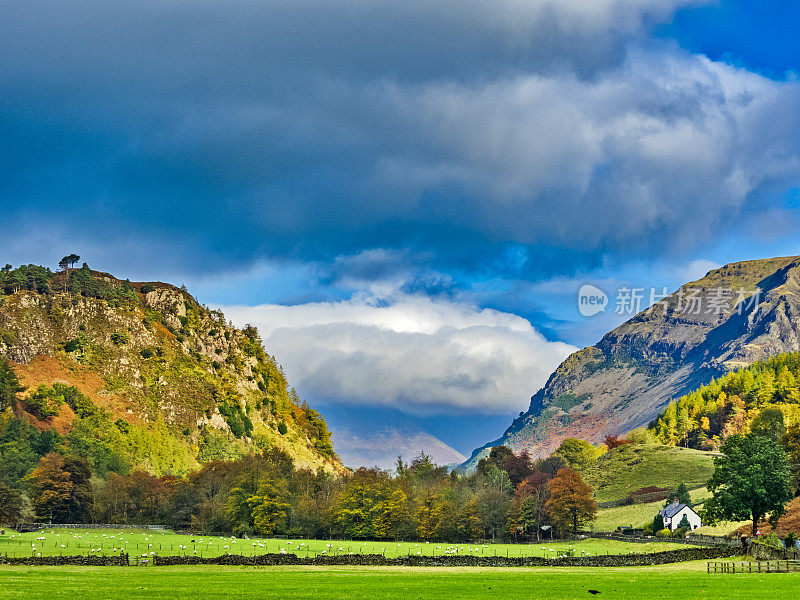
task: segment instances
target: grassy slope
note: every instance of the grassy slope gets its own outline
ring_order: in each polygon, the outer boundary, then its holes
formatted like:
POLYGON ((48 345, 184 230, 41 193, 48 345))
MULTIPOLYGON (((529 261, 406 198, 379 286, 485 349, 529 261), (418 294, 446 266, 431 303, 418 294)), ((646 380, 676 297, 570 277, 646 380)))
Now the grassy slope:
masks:
POLYGON ((605 540, 589 539, 576 542, 544 542, 536 544, 450 544, 383 541, 370 542, 325 540, 236 539, 201 535, 179 535, 168 532, 144 532, 140 530, 93 530, 55 529, 51 531, 17 534, 7 530, 6 535, 0 535, 0 554, 12 556, 57 555, 118 554, 121 548, 125 548, 131 557, 152 552, 159 555, 188 555, 217 556, 226 553, 250 555, 254 554, 276 553, 282 550, 302 556, 314 556, 324 551, 328 554, 371 553, 383 554, 388 557, 420 553, 427 556, 444 554, 445 549, 457 549, 460 555, 555 556, 573 548, 576 554, 609 554, 646 553, 675 549, 675 545, 663 542, 640 544, 605 540), (185 550, 179 546, 188 546, 185 550))
POLYGON ((710 600, 746 600, 794 598, 800 585, 800 574, 738 575, 706 575, 704 562, 657 567, 623 568, 597 568, 469 569, 452 568, 428 569, 349 567, 325 568, 279 567, 266 568, 194 566, 149 568, 0 567, 0 588, 4 599, 90 598, 94 600, 135 598, 144 600, 173 598, 196 599, 221 598, 331 599, 347 598, 351 600, 394 598, 434 599, 445 598, 547 599, 558 600, 591 598, 588 589, 600 592, 599 597, 620 600, 663 598, 702 598, 710 600))
POLYGON ((596 501, 600 503, 622 499, 632 492, 645 487, 652 486, 673 489, 683 482, 691 489, 704 486, 713 472, 713 453, 679 447, 632 445, 623 445, 604 454, 590 467, 583 472, 584 479, 597 491, 596 501))
MULTIPOLYGON (((632 526, 638 528, 651 523, 659 510, 664 507, 664 501, 660 501, 643 504, 639 504, 609 508, 600 510, 593 526, 594 531, 610 531, 615 529, 619 526, 632 526)), ((703 487, 689 491, 693 503, 699 503, 710 497, 707 489, 703 487)))

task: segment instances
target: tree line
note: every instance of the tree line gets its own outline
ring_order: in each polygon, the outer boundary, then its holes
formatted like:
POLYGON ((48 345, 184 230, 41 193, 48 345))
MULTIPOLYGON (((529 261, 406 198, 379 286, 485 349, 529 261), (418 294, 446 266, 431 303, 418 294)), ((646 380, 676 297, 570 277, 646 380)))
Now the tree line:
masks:
POLYGON ((596 517, 597 508, 591 489, 560 454, 544 460, 532 460, 526 452, 516 454, 504 447, 495 447, 472 474, 462 476, 434 463, 424 453, 407 463, 399 458, 394 471, 366 467, 341 475, 298 468, 289 454, 276 448, 234 459, 209 461, 185 477, 170 475, 158 477, 145 471, 111 467, 99 470, 73 446, 59 439, 58 433, 28 430, 6 410, 4 424, 0 422, 0 449, 5 452, 0 474, 1 521, 8 524, 29 519, 48 522, 159 523, 180 530, 258 535, 447 541, 533 539, 578 531, 596 517), (26 451, 8 452, 20 436, 27 439, 26 451))
POLYGON ((788 458, 791 485, 800 494, 800 353, 786 353, 729 373, 670 403, 648 427, 661 443, 705 450, 720 450, 731 436, 753 434, 767 438, 781 445, 788 458))

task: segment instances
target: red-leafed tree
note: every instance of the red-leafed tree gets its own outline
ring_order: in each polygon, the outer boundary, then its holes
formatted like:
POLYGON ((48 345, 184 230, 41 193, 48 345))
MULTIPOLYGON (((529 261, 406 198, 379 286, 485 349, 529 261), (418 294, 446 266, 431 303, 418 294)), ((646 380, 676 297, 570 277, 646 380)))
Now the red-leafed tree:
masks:
POLYGON ((561 532, 570 531, 574 534, 582 526, 594 520, 597 514, 598 507, 593 498, 593 492, 590 486, 585 483, 579 473, 566 467, 559 470, 555 477, 548 484, 550 496, 546 505, 551 518, 561 532))

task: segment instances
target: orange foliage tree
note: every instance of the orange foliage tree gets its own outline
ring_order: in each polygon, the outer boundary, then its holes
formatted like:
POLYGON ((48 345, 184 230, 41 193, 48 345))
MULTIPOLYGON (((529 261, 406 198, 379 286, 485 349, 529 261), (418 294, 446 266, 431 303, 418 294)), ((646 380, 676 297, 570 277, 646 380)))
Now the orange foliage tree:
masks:
POLYGON ((596 503, 593 499, 593 492, 591 487, 585 483, 579 473, 565 466, 559 470, 554 478, 548 482, 550 497, 547 501, 546 507, 554 523, 561 532, 571 530, 574 535, 580 527, 594 520, 597 514, 598 508, 596 503))

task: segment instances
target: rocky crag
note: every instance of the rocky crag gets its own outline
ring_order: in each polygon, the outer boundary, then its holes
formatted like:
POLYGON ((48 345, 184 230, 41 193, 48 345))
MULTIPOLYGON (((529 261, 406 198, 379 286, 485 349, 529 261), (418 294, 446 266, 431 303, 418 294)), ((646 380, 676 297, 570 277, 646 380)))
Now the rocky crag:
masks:
POLYGON ((299 400, 275 359, 266 352, 254 327, 236 328, 219 312, 203 306, 184 289, 160 282, 133 283, 85 268, 52 273, 47 269, 30 265, 16 269, 6 267, 0 277, 0 354, 9 360, 25 390, 14 411, 41 429, 54 428, 61 436, 68 435, 78 419, 67 403, 61 406, 58 414, 41 419, 27 407, 26 397, 40 385, 52 386, 55 382, 77 387, 108 417, 97 423, 97 437, 106 441, 134 467, 158 474, 184 474, 202 462, 231 458, 273 446, 290 453, 298 466, 335 472, 344 469, 332 447, 328 428, 319 414, 299 400))

